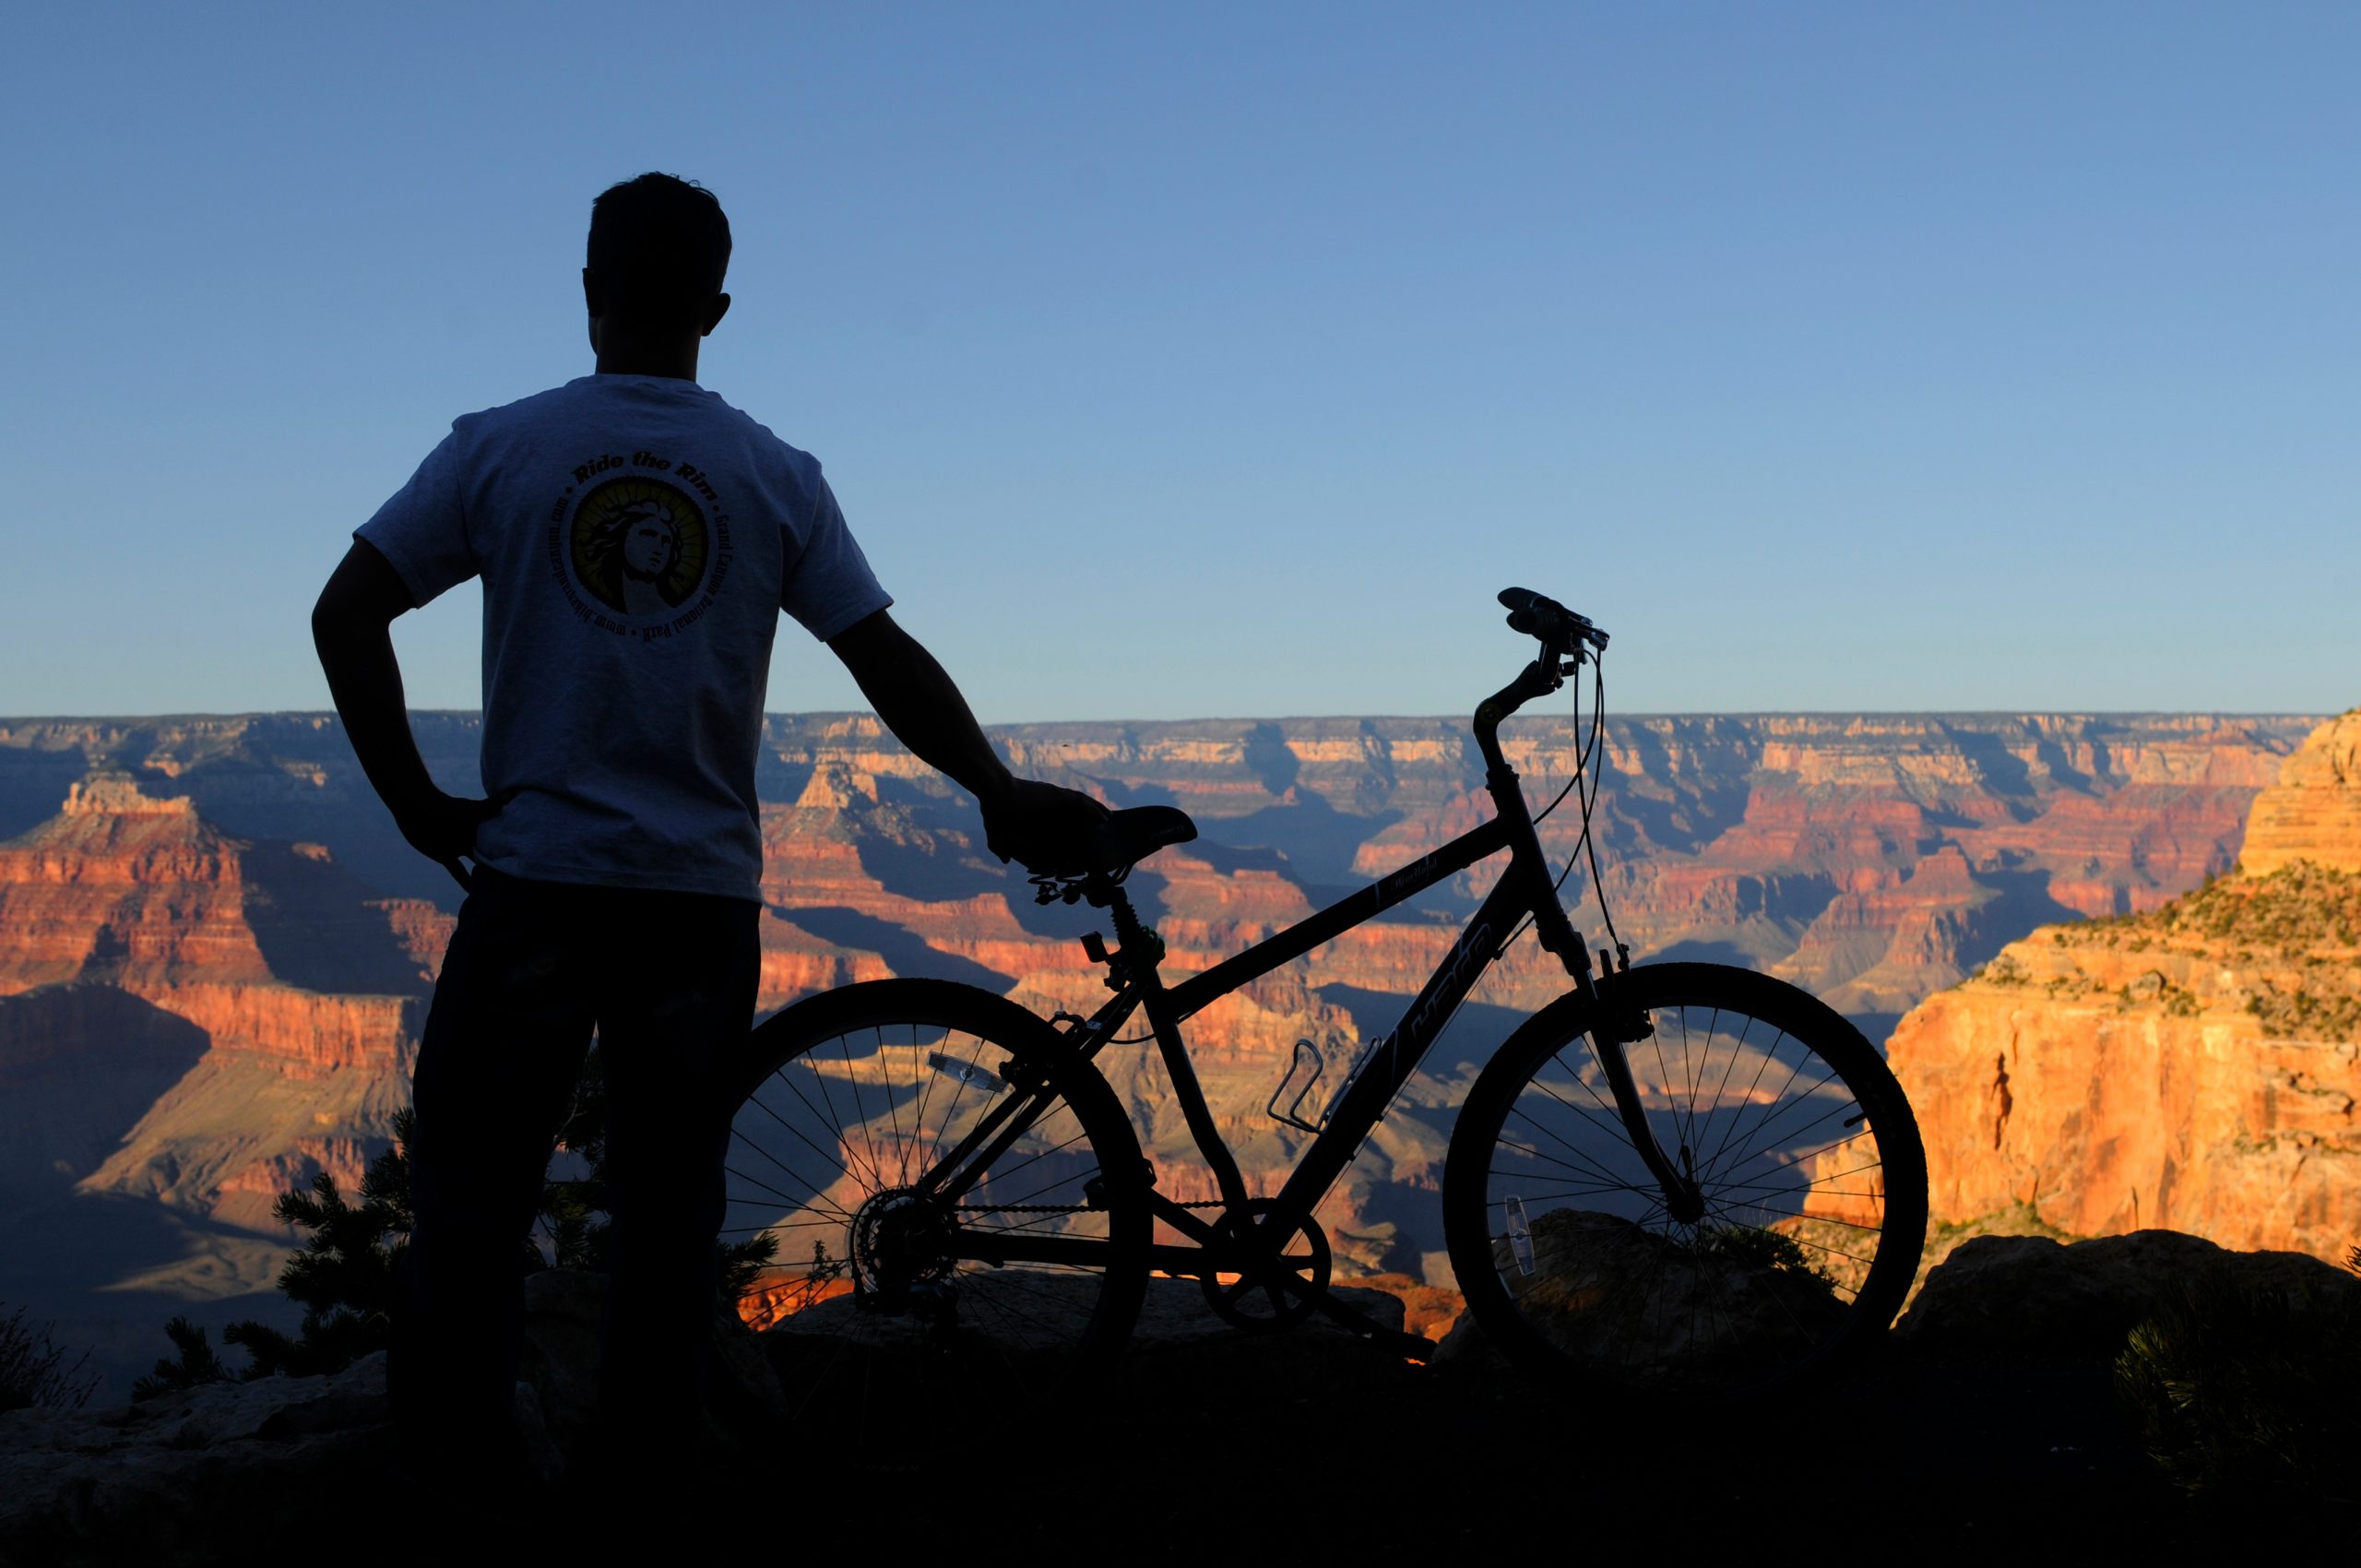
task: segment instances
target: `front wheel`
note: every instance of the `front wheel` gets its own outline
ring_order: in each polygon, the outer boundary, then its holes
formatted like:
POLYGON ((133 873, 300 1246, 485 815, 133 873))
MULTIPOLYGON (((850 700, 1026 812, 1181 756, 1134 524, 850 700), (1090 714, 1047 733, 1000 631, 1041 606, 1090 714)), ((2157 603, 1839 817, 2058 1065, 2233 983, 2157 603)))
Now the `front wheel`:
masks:
POLYGON ((740 1302, 741 1315, 758 1330, 798 1422, 825 1421, 858 1443, 880 1422, 910 1421, 914 1408, 968 1407, 1007 1417, 1044 1404, 1079 1370, 1111 1357, 1129 1335, 1145 1292, 1149 1238, 1146 1165, 1113 1091, 1040 1018, 1009 1001, 968 986, 913 978, 852 985, 798 1003, 754 1029, 728 1139, 725 1239, 769 1253, 740 1302))
POLYGON ((1793 1385, 1889 1325, 1914 1278, 1928 1220, 1924 1150, 1904 1095, 1879 1054, 1849 1022, 1805 992, 1753 971, 1701 963, 1639 967, 1601 982, 1597 1007, 1572 994, 1536 1014, 1509 1038, 1472 1087, 1451 1141, 1444 1184, 1445 1240, 1475 1323, 1510 1359, 1583 1392, 1678 1403, 1753 1396, 1793 1385), (1605 1018, 1648 1029, 1623 1048, 1641 1113, 1674 1183, 1654 1174, 1616 1101, 1596 1032, 1605 1018))

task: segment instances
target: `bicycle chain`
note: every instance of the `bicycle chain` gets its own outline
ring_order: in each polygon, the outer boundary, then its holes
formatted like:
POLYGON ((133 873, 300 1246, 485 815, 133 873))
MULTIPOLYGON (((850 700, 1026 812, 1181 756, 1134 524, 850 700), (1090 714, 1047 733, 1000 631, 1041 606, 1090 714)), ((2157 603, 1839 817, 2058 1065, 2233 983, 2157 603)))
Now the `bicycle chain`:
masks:
MULTIPOLYGON (((1062 1214, 1095 1212, 1086 1206, 1049 1206, 1028 1205, 982 1206, 955 1205, 955 1212, 977 1214, 1014 1214, 1017 1213, 1062 1214)), ((1216 1208, 1226 1206, 1225 1200, 1183 1201, 1175 1206, 1191 1209, 1216 1208)))

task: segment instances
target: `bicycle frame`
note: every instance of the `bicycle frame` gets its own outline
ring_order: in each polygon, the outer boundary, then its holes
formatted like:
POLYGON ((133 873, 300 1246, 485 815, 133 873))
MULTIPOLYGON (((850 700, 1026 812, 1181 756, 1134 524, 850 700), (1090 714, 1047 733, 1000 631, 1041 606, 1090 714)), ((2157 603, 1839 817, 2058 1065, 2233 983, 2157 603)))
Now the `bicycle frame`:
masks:
MULTIPOLYGON (((1497 725, 1525 701, 1557 688, 1565 673, 1553 659, 1536 660, 1477 711, 1475 728, 1497 814, 1472 831, 1228 959, 1168 989, 1157 969, 1162 947, 1111 880, 1100 879, 1089 891, 1090 903, 1110 907, 1122 947, 1110 956, 1117 993, 1087 1019, 1062 1015, 1063 1036, 1083 1063, 1094 1059, 1135 1012, 1145 1013, 1197 1148, 1216 1177, 1224 1210, 1238 1215, 1253 1200, 1270 1205, 1282 1242, 1335 1184, 1486 969, 1502 956, 1522 916, 1531 914, 1542 947, 1557 956, 1586 1000, 1599 1000, 1584 945, 1560 904, 1529 808, 1499 747, 1497 725), (1512 861, 1392 1030, 1366 1048, 1324 1122, 1275 1195, 1252 1200, 1232 1152, 1221 1136, 1180 1031, 1182 1023, 1205 1006, 1505 848, 1512 861)), ((1174 1275, 1232 1268, 1312 1300, 1319 1309, 1367 1336, 1383 1333, 1374 1323, 1290 1271, 1287 1259, 1252 1249, 1150 1187, 1150 1212, 1194 1244, 1152 1246, 1150 1266, 1174 1275)), ((954 1198, 1030 1127, 1049 1096, 1044 1070, 1033 1084, 966 1135, 923 1184, 940 1197, 954 1198)), ((1603 1015, 1593 1036, 1622 1120, 1670 1203, 1688 1183, 1666 1158, 1648 1127, 1620 1046, 1633 1036, 1603 1015)), ((995 1261, 1072 1262, 1097 1243, 1053 1236, 994 1238, 995 1261)))

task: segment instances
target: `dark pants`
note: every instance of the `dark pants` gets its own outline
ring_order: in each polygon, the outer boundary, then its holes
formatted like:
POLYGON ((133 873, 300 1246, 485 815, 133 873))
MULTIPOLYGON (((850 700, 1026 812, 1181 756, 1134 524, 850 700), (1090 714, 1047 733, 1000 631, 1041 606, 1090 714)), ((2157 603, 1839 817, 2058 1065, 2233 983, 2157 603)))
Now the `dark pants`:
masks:
POLYGON ((751 1028, 758 975, 757 904, 716 897, 528 882, 479 869, 448 948, 419 1050, 413 1092, 416 1123, 409 1153, 416 1222, 388 1375, 397 1421, 411 1456, 440 1468, 501 1465, 515 1443, 510 1414, 520 1345, 524 1248, 538 1208, 541 1182, 595 1028, 600 1044, 609 1114, 606 1162, 613 1229, 601 1396, 609 1432, 633 1451, 688 1456, 699 1431, 704 1352, 716 1306, 715 1241, 723 1217, 727 1063, 751 1028))

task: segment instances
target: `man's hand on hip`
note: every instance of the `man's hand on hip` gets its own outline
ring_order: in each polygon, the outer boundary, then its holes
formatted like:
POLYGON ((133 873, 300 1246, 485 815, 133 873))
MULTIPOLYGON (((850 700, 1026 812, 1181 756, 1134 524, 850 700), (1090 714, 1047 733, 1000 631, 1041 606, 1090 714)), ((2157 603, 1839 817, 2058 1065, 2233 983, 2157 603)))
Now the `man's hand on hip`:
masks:
POLYGON ((472 884, 460 858, 473 855, 480 826, 498 814, 507 798, 484 800, 456 797, 433 789, 407 799, 394 809, 397 825, 408 843, 418 851, 445 867, 464 889, 472 884))

